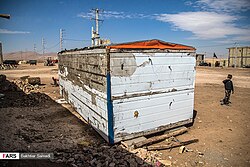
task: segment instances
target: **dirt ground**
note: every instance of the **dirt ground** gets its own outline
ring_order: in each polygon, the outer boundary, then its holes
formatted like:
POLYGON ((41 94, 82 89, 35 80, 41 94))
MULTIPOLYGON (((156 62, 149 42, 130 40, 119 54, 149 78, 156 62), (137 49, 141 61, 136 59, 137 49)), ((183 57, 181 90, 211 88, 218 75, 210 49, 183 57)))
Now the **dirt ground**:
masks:
MULTIPOLYGON (((0 74, 5 74, 10 82, 11 81, 25 75, 41 77, 42 84, 39 91, 27 94, 17 89, 13 83, 7 82, 13 90, 1 91, 6 96, 0 100, 0 152, 52 152, 56 158, 55 160, 44 160, 0 161, 0 166, 75 166, 150 166, 151 164, 139 158, 135 155, 123 149, 118 145, 110 146, 89 126, 75 117, 68 109, 53 101, 60 98, 58 87, 53 87, 51 77, 57 77, 57 67, 44 67, 41 63, 36 66, 22 65, 16 69, 0 71, 0 74)), ((210 167, 219 166, 229 167, 233 166, 250 166, 250 116, 249 112, 250 104, 250 69, 219 68, 203 67, 197 67, 195 93, 195 107, 194 105, 195 120, 193 126, 189 127, 188 133, 176 137, 180 141, 194 138, 198 138, 200 142, 186 146, 189 152, 179 153, 179 148, 175 148, 171 150, 153 151, 157 156, 171 163, 172 166, 206 166, 210 167), (222 80, 226 77, 228 73, 232 74, 235 88, 235 92, 231 97, 231 102, 230 106, 220 105, 220 100, 224 95, 224 91, 222 80)), ((163 145, 166 141, 159 143, 163 145)))

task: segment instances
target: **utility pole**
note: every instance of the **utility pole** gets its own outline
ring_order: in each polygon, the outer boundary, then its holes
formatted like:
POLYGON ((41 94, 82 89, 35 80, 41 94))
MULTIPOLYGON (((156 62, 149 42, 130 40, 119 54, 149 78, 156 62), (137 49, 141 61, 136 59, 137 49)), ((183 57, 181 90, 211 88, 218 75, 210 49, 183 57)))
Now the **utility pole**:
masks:
MULTIPOLYGON (((0 40, 0 65, 3 64, 3 58, 2 47, 2 43, 0 40)), ((0 16, 1 18, 10 19, 10 14, 0 14, 0 16)))
POLYGON ((45 40, 42 36, 42 53, 44 56, 45 50, 45 40))
POLYGON ((34 53, 36 56, 36 44, 34 44, 34 53))
POLYGON ((60 51, 64 50, 63 49, 63 43, 64 39, 63 41, 63 35, 64 29, 60 29, 60 51))
POLYGON ((21 49, 20 59, 22 60, 22 56, 23 58, 22 53, 23 53, 21 49))
POLYGON ((0 41, 0 65, 3 64, 3 60, 2 47, 2 43, 0 41))
POLYGON ((94 21, 95 19, 95 31, 93 27, 92 27, 91 32, 92 36, 91 34, 92 43, 92 46, 99 46, 100 44, 99 28, 99 22, 102 21, 104 21, 99 19, 99 14, 100 10, 98 9, 93 9, 93 10, 95 13, 95 17, 94 19, 92 18, 94 21))

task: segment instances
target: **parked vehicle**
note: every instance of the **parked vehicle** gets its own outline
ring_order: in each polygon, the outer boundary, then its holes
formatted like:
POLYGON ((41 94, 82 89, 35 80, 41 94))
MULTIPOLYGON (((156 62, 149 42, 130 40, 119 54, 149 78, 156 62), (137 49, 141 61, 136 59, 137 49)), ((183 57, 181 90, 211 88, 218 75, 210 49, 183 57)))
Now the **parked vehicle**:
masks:
POLYGON ((44 64, 44 66, 54 66, 55 62, 53 61, 51 57, 47 57, 49 58, 45 59, 44 64))
POLYGON ((198 65, 201 66, 209 66, 209 64, 205 62, 202 62, 198 65))
POLYGON ((29 60, 29 64, 32 65, 37 65, 37 60, 29 60))
POLYGON ((17 61, 15 60, 6 60, 2 63, 5 64, 14 65, 18 65, 17 61))

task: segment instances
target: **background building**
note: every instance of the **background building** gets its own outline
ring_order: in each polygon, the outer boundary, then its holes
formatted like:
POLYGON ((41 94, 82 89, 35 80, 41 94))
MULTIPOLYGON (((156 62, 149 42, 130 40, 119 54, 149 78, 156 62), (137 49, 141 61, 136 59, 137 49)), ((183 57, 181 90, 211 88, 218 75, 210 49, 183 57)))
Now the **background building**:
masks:
POLYGON ((204 62, 205 54, 196 54, 196 66, 200 66, 198 65, 204 62))
POLYGON ((205 62, 207 63, 212 67, 228 67, 228 60, 227 59, 219 58, 205 58, 205 62))
POLYGON ((227 49, 229 49, 228 64, 229 67, 235 67, 233 66, 239 67, 243 67, 250 66, 250 46, 247 46, 243 47, 232 47, 227 49))

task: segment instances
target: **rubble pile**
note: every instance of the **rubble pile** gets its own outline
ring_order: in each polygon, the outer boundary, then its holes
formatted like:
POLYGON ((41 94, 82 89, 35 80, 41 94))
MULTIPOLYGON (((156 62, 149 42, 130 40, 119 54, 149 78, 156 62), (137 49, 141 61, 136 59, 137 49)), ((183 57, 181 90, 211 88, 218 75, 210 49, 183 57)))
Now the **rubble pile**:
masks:
POLYGON ((131 166, 135 167, 140 166, 144 167, 151 166, 164 166, 163 164, 159 162, 153 154, 145 150, 139 149, 139 151, 135 154, 126 150, 120 145, 115 145, 111 146, 107 145, 102 145, 98 147, 89 146, 81 148, 79 147, 75 149, 59 151, 54 152, 54 159, 50 160, 53 162, 60 163, 65 163, 69 166, 75 167, 82 166, 87 166, 100 167, 104 166, 111 167, 119 166, 124 167, 131 166))
POLYGON ((31 93, 25 96, 24 95, 22 99, 17 99, 14 101, 14 105, 18 106, 19 107, 25 107, 38 106, 40 104, 42 105, 44 103, 50 98, 45 94, 39 92, 37 93, 31 93))
POLYGON ((28 83, 24 80, 14 80, 11 82, 7 80, 5 75, 1 75, 0 78, 0 91, 1 95, 0 108, 10 107, 28 107, 35 106, 41 104, 42 104, 48 100, 49 100, 49 98, 46 94, 38 92, 41 88, 38 84, 34 85, 28 83))
POLYGON ((21 89, 23 92, 28 93, 33 92, 37 92, 42 88, 38 85, 40 84, 37 84, 33 85, 29 83, 24 80, 14 80, 13 83, 17 85, 19 89, 21 89))
POLYGON ((0 78, 0 93, 2 93, 6 91, 16 91, 17 89, 16 85, 12 82, 10 82, 6 79, 6 75, 2 75, 1 73, 0 78))

